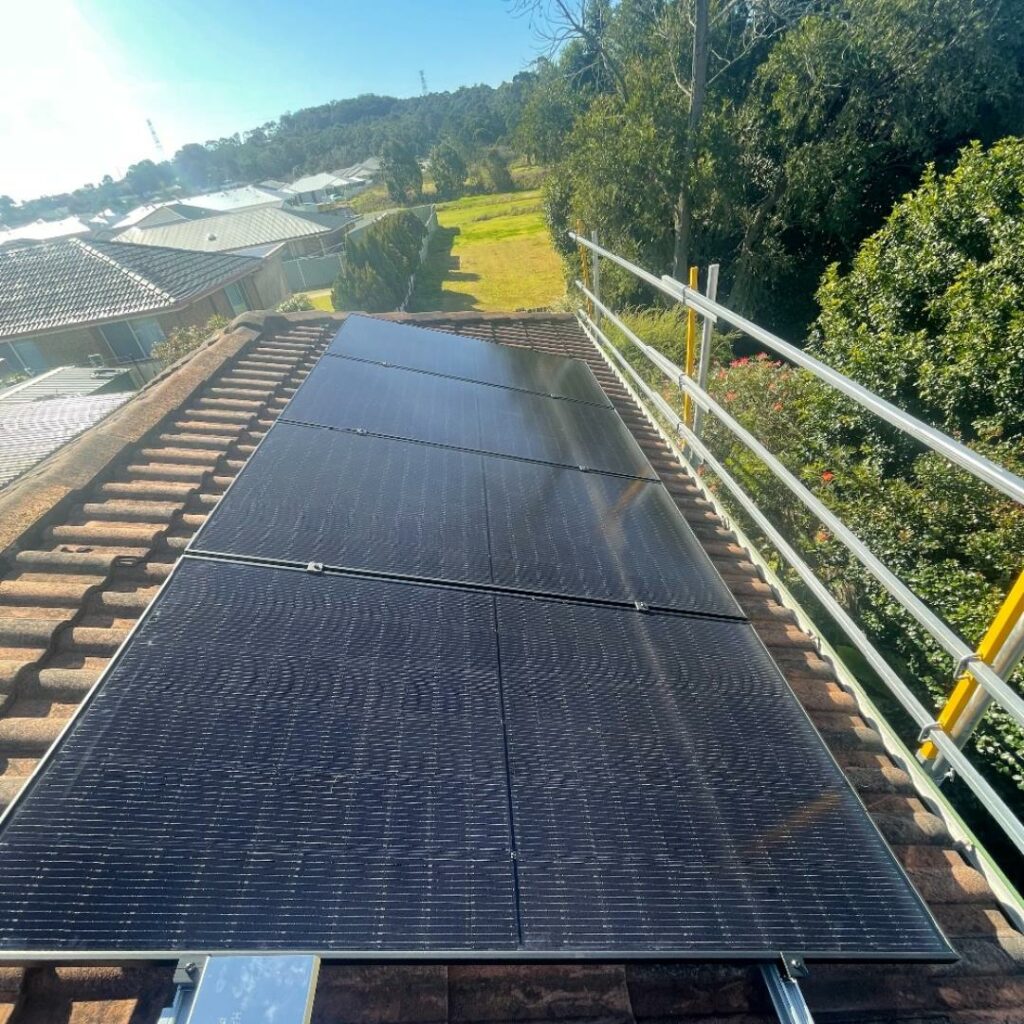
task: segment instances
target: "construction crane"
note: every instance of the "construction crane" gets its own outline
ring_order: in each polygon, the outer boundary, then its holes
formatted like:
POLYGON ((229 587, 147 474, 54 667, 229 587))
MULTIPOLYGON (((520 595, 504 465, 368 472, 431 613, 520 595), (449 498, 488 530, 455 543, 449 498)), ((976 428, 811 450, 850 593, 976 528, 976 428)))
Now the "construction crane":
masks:
POLYGON ((146 123, 156 150, 161 160, 165 159, 164 149, 151 119, 147 118, 146 123))

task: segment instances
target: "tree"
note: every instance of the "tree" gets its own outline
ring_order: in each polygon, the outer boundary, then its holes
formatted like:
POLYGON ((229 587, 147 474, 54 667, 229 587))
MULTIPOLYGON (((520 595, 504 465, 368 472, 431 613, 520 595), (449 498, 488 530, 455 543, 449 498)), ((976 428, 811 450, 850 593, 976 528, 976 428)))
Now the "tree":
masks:
POLYGON ((0 225, 7 225, 11 223, 11 212, 16 205, 13 199, 7 195, 0 195, 0 225))
POLYGON ((467 167, 456 147, 449 141, 442 141, 430 151, 429 165, 438 196, 452 199, 462 194, 467 176, 467 167))
POLYGON ((409 211, 400 211, 374 222, 357 238, 349 238, 342 270, 331 293, 335 309, 361 310, 368 312, 385 312, 395 310, 405 297, 410 278, 417 268, 425 229, 417 217, 409 211))
MULTIPOLYGON (((847 272, 834 263, 826 273, 817 295, 821 310, 815 326, 814 350, 825 360, 916 415, 970 442, 1024 437, 1024 139, 1007 138, 985 151, 977 142, 964 149, 954 171, 942 177, 931 164, 919 188, 898 204, 881 229, 862 244, 847 272)), ((857 442, 864 436, 858 420, 857 442)))
POLYGON ((422 174, 413 149, 405 143, 392 138, 384 144, 381 150, 381 175, 389 195, 394 201, 403 203, 417 199, 422 191, 422 174))
POLYGON ((125 176, 125 182, 131 191, 137 196, 148 197, 158 192, 173 183, 174 177, 170 165, 165 162, 158 165, 147 159, 130 166, 125 176))
POLYGON ((479 165, 479 173, 484 189, 491 193, 501 193, 513 191, 515 187, 514 181, 509 170, 508 159, 496 148, 492 148, 486 151, 479 165))

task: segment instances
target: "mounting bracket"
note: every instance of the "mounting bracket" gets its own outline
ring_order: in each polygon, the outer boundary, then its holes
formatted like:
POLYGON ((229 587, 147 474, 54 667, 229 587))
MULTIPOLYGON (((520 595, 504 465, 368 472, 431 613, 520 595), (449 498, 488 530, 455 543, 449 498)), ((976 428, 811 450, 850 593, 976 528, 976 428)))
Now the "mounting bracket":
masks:
POLYGON ((802 958, 787 954, 781 954, 775 963, 761 965, 760 970, 776 1013, 782 1024, 814 1024, 813 1019, 799 986, 799 979, 807 976, 809 972, 802 958))

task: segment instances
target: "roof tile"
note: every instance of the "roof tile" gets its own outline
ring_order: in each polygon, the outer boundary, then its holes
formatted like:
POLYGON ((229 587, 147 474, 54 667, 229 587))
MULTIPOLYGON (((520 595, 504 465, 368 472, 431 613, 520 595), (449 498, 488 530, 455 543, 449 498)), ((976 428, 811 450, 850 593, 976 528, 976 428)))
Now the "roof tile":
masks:
POLYGON ((93 240, 70 239, 18 248, 0 249, 0 339, 170 309, 190 299, 204 295, 259 267, 259 260, 246 256, 192 252, 93 240))

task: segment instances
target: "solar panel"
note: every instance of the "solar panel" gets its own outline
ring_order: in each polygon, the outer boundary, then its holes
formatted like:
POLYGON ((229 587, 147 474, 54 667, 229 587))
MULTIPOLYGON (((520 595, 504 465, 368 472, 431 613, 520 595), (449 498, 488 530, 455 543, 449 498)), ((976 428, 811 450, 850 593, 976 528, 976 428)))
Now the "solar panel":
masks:
POLYGON ((712 620, 186 556, 101 685, 0 831, 0 954, 265 950, 365 957, 402 953, 444 958, 706 957, 949 958, 949 949, 747 624, 712 620))
POLYGON ((397 437, 462 448, 628 475, 655 478, 654 472, 636 442, 613 409, 391 367, 325 356, 317 363, 282 413, 286 420, 397 437))
POLYGON ((516 932, 509 817, 492 601, 488 595, 185 558, 25 801, 0 831, 0 950, 402 949, 515 948, 516 932))
POLYGON ((652 951, 689 957, 761 955, 790 950, 808 958, 878 957, 894 959, 948 957, 948 946, 749 624, 499 596, 497 602, 523 947, 533 950, 652 951))
POLYGON ((663 486, 657 482, 612 476, 374 436, 278 422, 191 544, 194 550, 299 563, 317 562, 336 567, 623 602, 739 617, 740 610, 663 486))
POLYGON ((606 406, 610 403, 587 364, 579 360, 565 358, 520 347, 501 345, 464 336, 358 315, 349 315, 327 349, 328 354, 362 359, 489 384, 514 388, 606 406))

